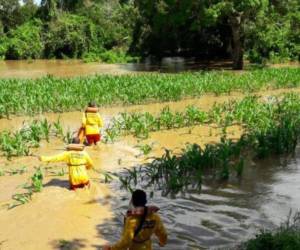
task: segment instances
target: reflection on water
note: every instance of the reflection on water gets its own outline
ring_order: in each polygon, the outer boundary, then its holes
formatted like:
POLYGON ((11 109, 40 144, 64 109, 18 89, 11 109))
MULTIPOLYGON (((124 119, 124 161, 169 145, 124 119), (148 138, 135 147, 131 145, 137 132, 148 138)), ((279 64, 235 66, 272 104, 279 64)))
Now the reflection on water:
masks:
MULTIPOLYGON (((200 249, 226 247, 231 246, 252 236, 261 228, 272 228, 285 220, 290 210, 295 211, 300 208, 300 166, 300 149, 298 149, 296 157, 288 160, 287 159, 265 160, 253 166, 246 168, 241 180, 232 180, 228 183, 219 185, 207 183, 204 186, 201 194, 191 191, 189 193, 178 195, 177 199, 172 199, 160 196, 159 192, 156 193, 153 199, 150 199, 150 203, 157 204, 161 209, 160 213, 168 229, 170 236, 170 240, 168 245, 163 249, 200 249)), ((116 241, 122 229, 123 221, 122 213, 126 210, 128 206, 129 194, 124 191, 120 191, 120 195, 121 199, 115 199, 111 202, 115 213, 115 219, 107 222, 101 229, 106 238, 112 241, 116 241)), ((118 184, 112 183, 112 187, 118 192, 118 184)))
POLYGON ((164 58, 159 62, 154 62, 147 60, 143 63, 119 64, 88 63, 85 63, 79 60, 35 60, 29 61, 23 60, 13 61, 9 60, 5 61, 0 61, 0 78, 36 78, 48 75, 51 75, 61 77, 67 77, 88 75, 95 74, 124 74, 142 72, 164 72, 173 73, 185 71, 196 71, 201 69, 216 68, 230 68, 231 62, 214 62, 202 61, 200 62, 194 59, 186 59, 178 57, 173 58, 164 58))

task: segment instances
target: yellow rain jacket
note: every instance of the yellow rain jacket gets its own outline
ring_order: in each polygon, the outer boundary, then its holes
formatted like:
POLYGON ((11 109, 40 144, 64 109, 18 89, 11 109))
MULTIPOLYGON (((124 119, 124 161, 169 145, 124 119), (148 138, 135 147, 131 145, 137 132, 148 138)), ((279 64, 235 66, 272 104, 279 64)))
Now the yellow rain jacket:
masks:
POLYGON ((103 121, 99 113, 97 112, 85 112, 82 119, 82 127, 86 128, 85 129, 85 133, 86 135, 99 134, 99 131, 102 126, 103 128, 103 121))
POLYGON ((146 217, 145 221, 142 228, 136 237, 134 237, 135 230, 139 226, 142 215, 128 215, 125 220, 125 225, 123 231, 121 240, 112 246, 111 245, 111 250, 152 250, 152 242, 151 238, 154 233, 158 237, 160 245, 163 246, 167 243, 167 234, 164 226, 159 215, 151 211, 146 217))
POLYGON ((58 155, 48 157, 42 156, 41 159, 44 162, 65 162, 68 164, 69 168, 69 180, 71 185, 74 186, 82 184, 86 184, 89 180, 89 178, 86 169, 92 168, 93 164, 93 163, 89 155, 85 151, 69 150, 71 151, 66 151, 58 155))

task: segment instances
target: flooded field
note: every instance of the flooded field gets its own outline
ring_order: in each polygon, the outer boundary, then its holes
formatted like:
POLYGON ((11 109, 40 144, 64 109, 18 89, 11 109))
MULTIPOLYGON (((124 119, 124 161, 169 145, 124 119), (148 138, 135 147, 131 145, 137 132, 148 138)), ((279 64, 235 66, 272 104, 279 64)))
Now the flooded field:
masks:
MULTIPOLYGON (((0 249, 100 249, 105 240, 113 242, 119 238, 123 222, 123 215, 128 207, 129 193, 119 189, 119 182, 115 180, 109 184, 105 184, 103 176, 95 171, 89 171, 92 181, 91 188, 74 192, 68 190, 68 178, 66 168, 63 164, 42 164, 33 156, 23 156, 8 160, 4 157, 0 157, 0 170, 5 170, 4 176, 0 176, 0 224, 5 226, 0 231, 0 249), (16 194, 26 192, 25 183, 29 182, 35 168, 42 165, 44 172, 43 189, 41 193, 34 194, 29 202, 11 209, 6 209, 16 201, 11 198, 16 194)), ((159 191, 155 192, 154 197, 149 199, 149 203, 158 205, 161 209, 160 213, 168 229, 170 241, 164 249, 200 249, 229 247, 252 236, 261 228, 271 228, 283 222, 291 209, 295 211, 300 208, 300 161, 300 149, 297 148, 295 155, 288 158, 275 157, 253 162, 248 162, 241 178, 234 178, 221 182, 204 181, 201 193, 192 189, 175 197, 162 197, 159 191)), ((219 141, 222 133, 221 128, 213 128, 207 125, 153 132, 148 139, 142 141, 132 136, 122 137, 112 144, 102 144, 98 147, 86 148, 94 161, 96 170, 112 171, 122 173, 122 169, 142 165, 150 161, 149 157, 157 157, 162 155, 165 148, 178 152, 188 143, 197 143, 203 146, 208 143, 214 143, 219 141), (144 156, 138 147, 140 143, 154 145, 149 155, 144 156)), ((197 99, 189 99, 177 102, 161 103, 123 107, 104 108, 100 109, 106 124, 120 112, 144 112, 157 113, 168 104, 173 111, 181 111, 188 105, 194 105, 204 110, 210 109, 214 104, 243 97, 239 93, 228 96, 207 96, 197 99)), ((59 116, 64 127, 75 131, 80 125, 81 112, 70 112, 58 114, 46 114, 34 117, 15 117, 8 120, 0 119, 0 130, 8 129, 13 130, 20 128, 24 120, 39 118, 46 118, 50 121, 55 121, 59 116)), ((58 139, 51 139, 49 143, 43 141, 40 147, 33 150, 34 155, 53 155, 64 150, 64 143, 58 139)), ((243 131, 239 126, 230 126, 227 131, 230 138, 238 139, 243 131)), ((285 89, 258 93, 263 98, 285 92, 285 89)), ((299 92, 298 88, 293 92, 299 92)))
MULTIPOLYGON (((0 78, 37 78, 49 75, 60 77, 66 77, 83 76, 97 74, 125 74, 143 72, 157 72, 174 73, 188 71, 195 71, 211 69, 220 69, 231 70, 231 61, 220 61, 216 62, 212 61, 198 61, 194 59, 186 59, 179 57, 177 58, 164 58, 159 62, 152 62, 147 60, 143 63, 120 64, 90 63, 85 63, 80 60, 12 60, 0 61, 0 78)), ((291 63, 286 65, 282 64, 278 65, 273 66, 277 68, 288 66, 291 67, 299 67, 299 63, 291 63)))

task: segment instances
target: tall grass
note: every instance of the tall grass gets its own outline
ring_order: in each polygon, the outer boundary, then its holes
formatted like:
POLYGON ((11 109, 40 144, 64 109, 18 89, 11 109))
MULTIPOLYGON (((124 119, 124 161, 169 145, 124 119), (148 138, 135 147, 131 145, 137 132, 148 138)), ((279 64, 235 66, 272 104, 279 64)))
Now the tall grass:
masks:
POLYGON ((248 93, 262 89, 272 89, 286 87, 296 87, 300 85, 300 69, 296 68, 287 68, 283 69, 266 69, 250 71, 239 75, 231 72, 210 72, 171 74, 147 74, 114 76, 104 75, 67 79, 62 79, 49 77, 33 80, 22 80, 16 79, 0 80, 0 117, 7 117, 11 114, 32 114, 44 112, 61 112, 82 109, 88 101, 94 100, 100 105, 119 104, 137 104, 152 101, 175 101, 187 97, 197 97, 207 93, 213 93, 217 95, 234 91, 240 91, 248 93))

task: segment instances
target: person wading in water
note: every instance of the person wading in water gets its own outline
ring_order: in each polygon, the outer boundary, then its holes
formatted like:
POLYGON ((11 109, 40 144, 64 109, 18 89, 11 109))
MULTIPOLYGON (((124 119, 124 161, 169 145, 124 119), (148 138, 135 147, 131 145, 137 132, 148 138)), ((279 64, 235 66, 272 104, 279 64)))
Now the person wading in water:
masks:
POLYGON ((74 190, 78 188, 82 188, 90 184, 88 175, 86 170, 93 167, 93 163, 88 153, 84 151, 84 145, 80 144, 79 138, 75 138, 72 140, 72 144, 67 145, 66 151, 60 154, 53 156, 48 157, 44 156, 39 156, 39 160, 43 162, 66 162, 69 168, 69 177, 70 189, 74 190))
POLYGON ((86 144, 88 145, 92 145, 92 144, 96 145, 100 142, 101 138, 100 130, 103 126, 103 121, 98 111, 98 109, 95 102, 90 102, 83 115, 82 120, 82 125, 78 133, 78 136, 81 141, 82 144, 83 142, 84 135, 86 138, 86 144))
POLYGON ((159 215, 156 213, 159 209, 154 206, 146 206, 147 202, 146 193, 141 190, 137 190, 133 192, 131 202, 133 206, 133 209, 128 210, 125 219, 125 223, 123 231, 122 238, 116 244, 112 245, 107 245, 103 247, 103 250, 152 250, 152 242, 151 238, 154 233, 158 237, 160 246, 164 246, 167 241, 167 234, 164 226, 159 215))

